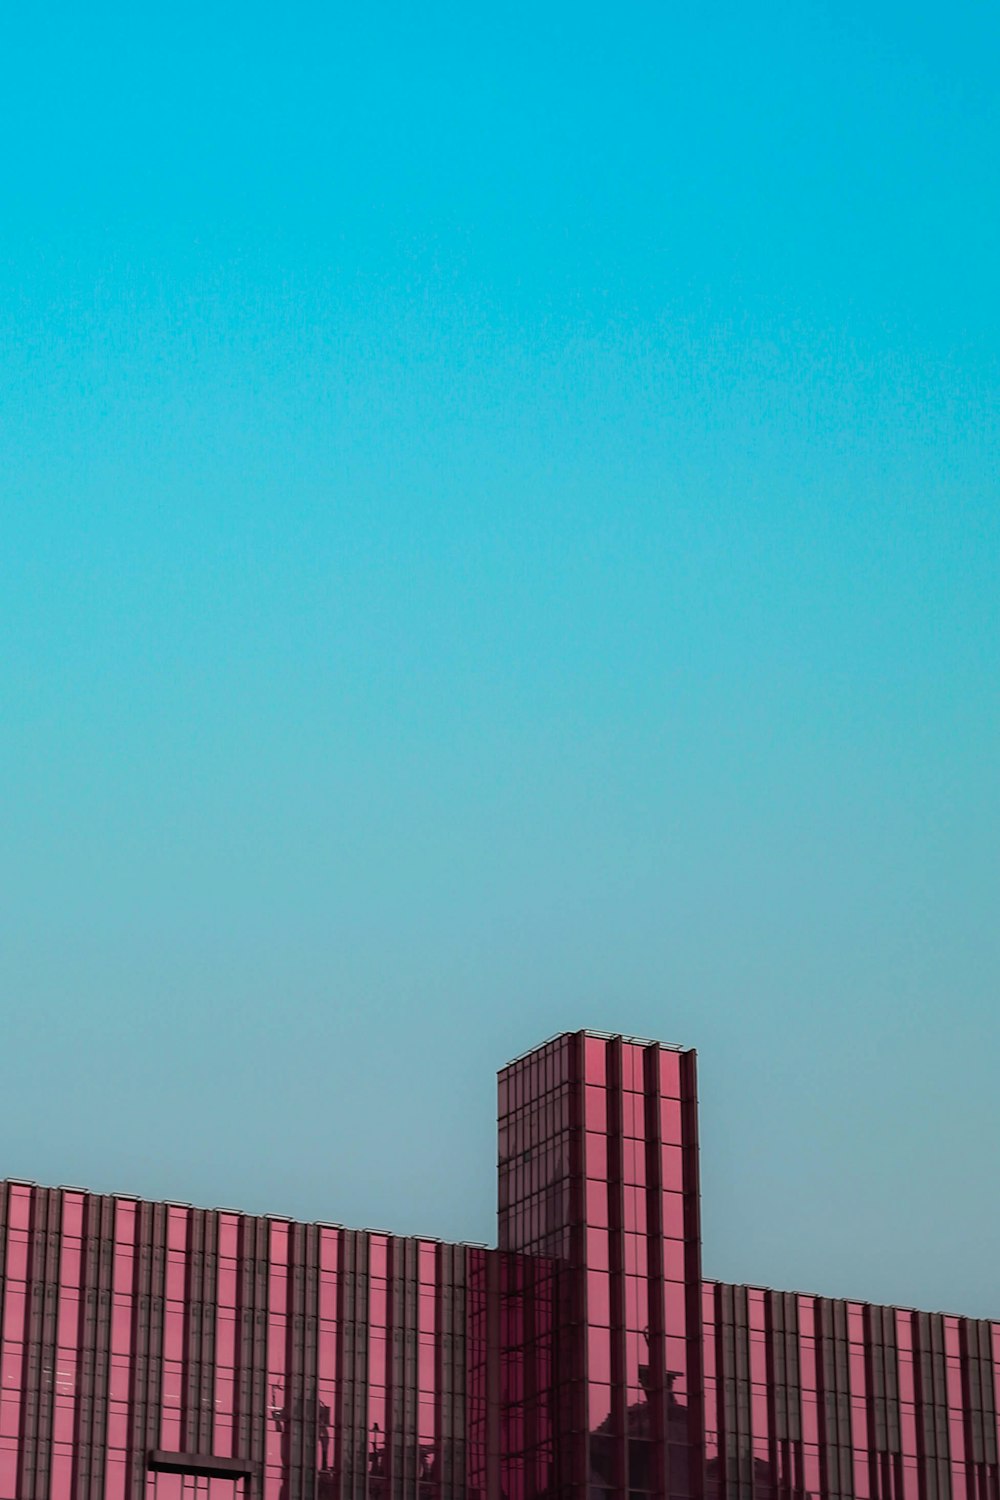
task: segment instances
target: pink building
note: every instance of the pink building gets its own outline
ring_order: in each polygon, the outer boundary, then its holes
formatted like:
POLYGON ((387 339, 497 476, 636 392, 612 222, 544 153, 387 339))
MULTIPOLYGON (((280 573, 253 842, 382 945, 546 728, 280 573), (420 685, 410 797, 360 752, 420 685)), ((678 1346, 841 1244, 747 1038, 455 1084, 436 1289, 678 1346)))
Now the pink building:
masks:
POLYGON ((997 1398, 1000 1326, 989 1322, 703 1281, 700 1267, 696 1055, 653 1042, 581 1032, 559 1036, 501 1070, 499 1085, 499 1249, 493 1250, 7 1181, 0 1186, 0 1500, 481 1500, 807 1500, 1000 1500, 997 1398))

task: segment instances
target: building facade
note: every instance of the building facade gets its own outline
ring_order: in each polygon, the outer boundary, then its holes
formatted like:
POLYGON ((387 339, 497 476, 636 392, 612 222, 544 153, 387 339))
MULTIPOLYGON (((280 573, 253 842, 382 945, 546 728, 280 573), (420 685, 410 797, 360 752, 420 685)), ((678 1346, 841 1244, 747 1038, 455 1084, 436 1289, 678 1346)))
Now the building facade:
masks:
POLYGON ((696 1054, 650 1042, 582 1032, 560 1036, 509 1065, 499 1076, 499 1242, 497 1250, 7 1181, 0 1188, 0 1500, 463 1500, 908 1500, 999 1500, 997 1390, 1000 1373, 1000 1324, 705 1281, 700 1260, 696 1054))

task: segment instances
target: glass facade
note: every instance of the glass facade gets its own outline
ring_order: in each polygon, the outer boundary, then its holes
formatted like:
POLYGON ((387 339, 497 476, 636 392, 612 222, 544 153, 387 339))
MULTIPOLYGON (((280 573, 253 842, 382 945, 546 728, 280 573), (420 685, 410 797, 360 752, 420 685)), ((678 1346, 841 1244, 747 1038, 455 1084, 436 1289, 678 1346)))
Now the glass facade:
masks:
POLYGON ((704 1284, 704 1344, 707 1496, 773 1500, 788 1494, 836 1500, 994 1500, 1000 1490, 996 1393, 1000 1369, 1000 1326, 992 1322, 754 1288, 704 1284))
POLYGON ((11 1182, 0 1183, 0 1500, 495 1500, 1000 1500, 997 1397, 1000 1324, 704 1281, 700 1263, 696 1065, 694 1052, 582 1031, 558 1037, 506 1067, 499 1077, 499 1245, 497 1250, 11 1182))

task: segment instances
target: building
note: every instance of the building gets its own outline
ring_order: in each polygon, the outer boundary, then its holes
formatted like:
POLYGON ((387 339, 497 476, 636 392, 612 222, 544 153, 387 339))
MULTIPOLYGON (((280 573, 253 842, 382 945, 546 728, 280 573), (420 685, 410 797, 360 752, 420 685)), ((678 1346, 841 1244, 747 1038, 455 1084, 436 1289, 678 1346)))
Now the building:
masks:
POLYGON ((1000 1500, 997 1394, 1000 1324, 703 1281, 700 1257, 696 1066, 694 1052, 584 1031, 560 1036, 512 1063, 499 1074, 499 1244, 496 1250, 6 1181, 0 1188, 0 1500, 476 1500, 1000 1500))

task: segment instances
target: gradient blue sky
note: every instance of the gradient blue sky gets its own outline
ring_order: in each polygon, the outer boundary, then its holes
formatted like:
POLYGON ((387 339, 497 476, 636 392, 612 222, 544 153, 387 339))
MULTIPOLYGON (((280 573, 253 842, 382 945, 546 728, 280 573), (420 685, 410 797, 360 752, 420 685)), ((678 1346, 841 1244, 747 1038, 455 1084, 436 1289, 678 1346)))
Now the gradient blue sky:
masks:
POLYGON ((731 1278, 999 1315, 1000 635, 998 79, 1000 11, 990 2, 419 5, 38 4, 7 8, 0 45, 0 714, 1 1171, 17 1176, 488 1241, 493 1235, 493 1070, 552 1031, 586 1025, 694 1044, 701 1054, 706 1270, 731 1278))

